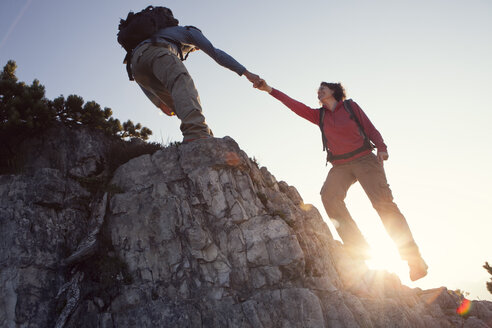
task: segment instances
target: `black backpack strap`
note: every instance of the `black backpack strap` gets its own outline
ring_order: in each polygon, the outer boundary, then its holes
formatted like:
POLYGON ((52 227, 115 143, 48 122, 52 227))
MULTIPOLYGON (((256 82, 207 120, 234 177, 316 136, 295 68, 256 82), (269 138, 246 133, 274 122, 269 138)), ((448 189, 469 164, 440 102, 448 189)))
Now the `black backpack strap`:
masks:
POLYGON ((358 118, 355 114, 354 112, 351 104, 352 100, 350 99, 346 100, 344 100, 343 103, 345 109, 349 114, 351 119, 355 121, 360 131, 360 132, 364 139, 367 138, 367 137, 362 126, 358 118))
POLYGON ((185 26, 185 27, 187 30, 194 29, 199 31, 200 32, 202 31, 198 28, 194 26, 188 25, 185 26))
POLYGON ((322 106, 319 110, 319 126, 321 133, 322 138, 323 150, 324 152, 326 149, 327 155, 326 164, 332 160, 333 156, 327 145, 327 141, 326 134, 325 136, 323 125, 324 127, 324 119, 326 111, 327 110, 323 107, 322 106))
POLYGON ((124 62, 123 60, 124 65, 126 62, 126 70, 130 81, 133 81, 134 79, 131 68, 132 52, 127 52, 126 56, 124 58, 124 62))
POLYGON ((343 104, 345 109, 349 114, 351 119, 355 121, 359 129, 359 131, 364 140, 364 146, 368 147, 369 145, 371 149, 374 149, 375 147, 367 136, 361 123, 354 111, 351 104, 353 102, 352 98, 347 100, 343 101, 343 104))
POLYGON ((325 114, 325 108, 323 107, 322 106, 319 110, 319 127, 321 131, 322 138, 323 150, 324 151, 327 149, 326 144, 326 137, 324 133, 323 127, 323 123, 325 114))

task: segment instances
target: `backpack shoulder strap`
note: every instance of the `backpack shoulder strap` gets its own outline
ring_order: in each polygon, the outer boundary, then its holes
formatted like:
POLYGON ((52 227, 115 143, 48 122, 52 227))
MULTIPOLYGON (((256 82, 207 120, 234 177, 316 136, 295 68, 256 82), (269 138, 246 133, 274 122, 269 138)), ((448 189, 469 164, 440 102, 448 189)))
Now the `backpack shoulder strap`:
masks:
POLYGON ((327 149, 326 141, 326 137, 324 133, 323 127, 325 112, 326 109, 324 107, 320 107, 322 108, 319 108, 319 124, 318 124, 321 131, 323 147, 323 151, 327 149))
POLYGON ((329 149, 328 149, 326 136, 324 132, 324 119, 326 111, 325 107, 321 107, 320 109, 319 107, 319 126, 321 133, 322 138, 323 150, 324 152, 326 149, 327 155, 326 164, 332 160, 333 155, 329 149))
POLYGON ((355 113, 353 109, 352 104, 353 100, 351 99, 347 99, 349 100, 344 100, 343 104, 345 109, 349 114, 351 119, 355 121, 359 129, 360 133, 364 140, 364 143, 368 145, 372 148, 376 148, 367 136, 363 127, 358 117, 355 113))
POLYGON ((190 25, 185 25, 187 26, 183 26, 188 30, 193 29, 197 30, 201 32, 202 31, 198 28, 194 26, 190 25))
POLYGON ((348 100, 344 100, 343 103, 345 109, 349 114, 351 119, 355 121, 364 139, 368 138, 367 137, 364 130, 362 125, 354 111, 351 104, 354 101, 351 99, 346 99, 348 100))

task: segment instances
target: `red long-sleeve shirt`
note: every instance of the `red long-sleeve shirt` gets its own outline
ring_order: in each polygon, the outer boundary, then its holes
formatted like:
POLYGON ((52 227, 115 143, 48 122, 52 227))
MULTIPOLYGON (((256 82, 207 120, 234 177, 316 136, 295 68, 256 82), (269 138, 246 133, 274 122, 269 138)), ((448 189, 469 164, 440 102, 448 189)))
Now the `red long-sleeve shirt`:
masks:
MULTIPOLYGON (((349 153, 363 146, 364 140, 360 133, 357 123, 351 118, 349 114, 344 108, 343 101, 339 101, 333 112, 330 110, 326 110, 323 122, 323 128, 327 141, 327 146, 334 156, 349 153)), ((295 100, 278 90, 272 89, 271 95, 280 101, 298 115, 319 126, 319 109, 313 109, 295 100)), ((354 102, 352 106, 354 113, 358 118, 367 136, 376 146, 378 152, 387 152, 387 148, 381 135, 371 122, 362 109, 354 102)), ((366 150, 347 159, 333 161, 333 165, 345 163, 368 154, 372 151, 366 150)))

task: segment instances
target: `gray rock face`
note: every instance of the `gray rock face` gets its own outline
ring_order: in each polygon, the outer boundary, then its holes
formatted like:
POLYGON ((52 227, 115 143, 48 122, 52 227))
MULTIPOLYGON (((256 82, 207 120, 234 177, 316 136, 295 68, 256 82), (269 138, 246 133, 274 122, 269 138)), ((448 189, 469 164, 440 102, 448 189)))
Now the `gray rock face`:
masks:
POLYGON ((110 150, 111 141, 103 136, 103 132, 90 130, 86 128, 81 128, 74 130, 67 129, 63 125, 59 124, 42 135, 28 140, 22 144, 19 151, 23 167, 23 171, 30 172, 43 168, 51 168, 60 171, 64 176, 68 175, 81 178, 88 177, 100 174, 107 167, 110 150))
POLYGON ((461 298, 445 288, 423 291, 402 286, 397 276, 382 272, 373 272, 346 256, 341 244, 335 240, 316 209, 304 203, 295 188, 282 181, 278 182, 265 168, 258 168, 230 137, 220 139, 208 139, 162 149, 153 154, 136 157, 118 168, 105 188, 87 191, 80 183, 80 178, 97 174, 86 159, 107 158, 106 140, 97 145, 97 137, 85 155, 53 165, 43 159, 43 165, 33 164, 29 174, 0 175, 0 327, 364 327, 492 327, 492 302, 475 302, 466 318, 455 313, 461 298))

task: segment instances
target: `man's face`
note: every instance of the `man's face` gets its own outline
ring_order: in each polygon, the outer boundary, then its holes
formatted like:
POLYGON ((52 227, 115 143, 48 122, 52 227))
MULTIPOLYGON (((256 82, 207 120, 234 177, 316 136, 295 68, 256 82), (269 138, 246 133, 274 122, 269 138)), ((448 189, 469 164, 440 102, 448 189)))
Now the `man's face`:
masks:
POLYGON ((325 100, 333 96, 333 89, 332 91, 329 87, 322 85, 321 84, 318 90, 318 99, 321 101, 325 100))

